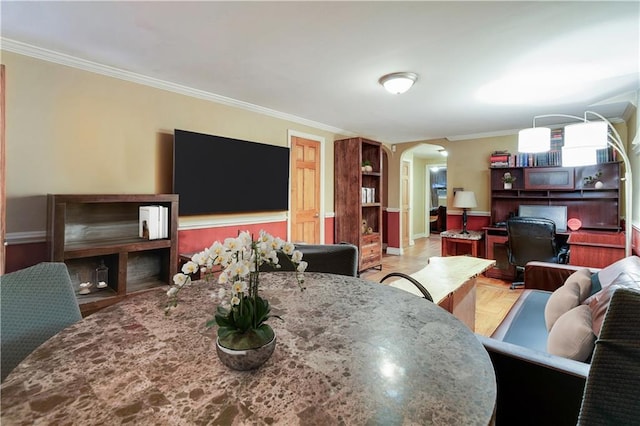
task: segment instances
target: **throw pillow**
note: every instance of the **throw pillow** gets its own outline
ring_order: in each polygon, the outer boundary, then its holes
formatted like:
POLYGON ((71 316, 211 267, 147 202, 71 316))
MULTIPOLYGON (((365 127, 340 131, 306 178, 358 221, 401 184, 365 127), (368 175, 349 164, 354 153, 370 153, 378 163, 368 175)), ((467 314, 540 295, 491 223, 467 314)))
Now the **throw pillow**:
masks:
MULTIPOLYGON (((640 275, 640 257, 636 256, 630 256, 617 261, 612 264, 607 266, 596 273, 592 277, 592 284, 591 297, 600 290, 609 286, 618 276, 622 272, 626 272, 637 276, 640 275)), ((589 299, 587 303, 592 302, 589 299)))
POLYGON ((640 290, 640 275, 634 277, 626 272, 622 272, 618 276, 611 284, 600 291, 590 298, 588 304, 585 300, 585 305, 588 305, 591 310, 592 318, 592 327, 594 334, 598 337, 612 296, 615 291, 620 288, 634 288, 640 290))
POLYGON ((593 332, 592 327, 591 309, 586 305, 580 305, 570 310, 558 318, 550 332, 547 341, 547 352, 551 354, 578 361, 585 362, 590 356, 594 349, 596 337, 593 332))
POLYGON ((575 272, 568 277, 563 285, 554 291, 546 304, 544 313, 547 330, 551 330, 556 320, 562 315, 572 309, 581 304, 589 294, 591 286, 591 274, 588 268, 584 268, 575 272))

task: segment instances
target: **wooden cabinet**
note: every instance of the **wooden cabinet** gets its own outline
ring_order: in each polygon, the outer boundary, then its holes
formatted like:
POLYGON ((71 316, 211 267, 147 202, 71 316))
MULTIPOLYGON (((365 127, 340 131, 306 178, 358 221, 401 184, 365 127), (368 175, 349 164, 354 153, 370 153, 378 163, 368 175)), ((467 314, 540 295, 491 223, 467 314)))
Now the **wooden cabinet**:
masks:
POLYGON ((491 168, 491 213, 492 223, 505 222, 511 215, 517 215, 519 204, 536 205, 567 206, 567 217, 580 219, 583 229, 610 231, 620 231, 620 163, 603 163, 597 165, 567 168, 558 167, 504 168, 491 168), (506 171, 517 178, 511 189, 505 189, 501 179, 506 171), (598 176, 599 185, 587 178, 598 176))
POLYGON ((346 242, 356 245, 359 251, 359 272, 374 267, 382 267, 382 205, 381 201, 382 193, 382 152, 380 143, 362 138, 351 138, 334 141, 335 219, 335 242, 346 242), (371 171, 361 170, 364 162, 370 163, 371 171))
POLYGON ((506 231, 506 228, 493 228, 489 227, 484 229, 485 233, 485 246, 486 258, 496 260, 494 267, 486 271, 485 275, 492 278, 496 278, 506 280, 512 280, 516 279, 516 272, 515 267, 510 264, 508 260, 508 256, 507 243, 508 239, 506 231))
POLYGON ((625 257, 625 239, 623 233, 589 232, 575 232, 570 234, 568 241, 570 249, 570 259, 569 263, 572 265, 599 268, 603 268, 625 257))
POLYGON ((178 263, 177 248, 178 195, 88 195, 48 194, 47 237, 49 257, 51 261, 66 262, 72 282, 79 292, 81 283, 92 282, 89 294, 78 294, 78 300, 82 314, 85 316, 135 293, 168 285, 176 272, 178 263), (139 238, 139 207, 148 205, 158 205, 168 208, 168 238, 150 240, 139 238), (102 264, 108 268, 107 288, 97 289, 95 279, 96 269, 102 264))

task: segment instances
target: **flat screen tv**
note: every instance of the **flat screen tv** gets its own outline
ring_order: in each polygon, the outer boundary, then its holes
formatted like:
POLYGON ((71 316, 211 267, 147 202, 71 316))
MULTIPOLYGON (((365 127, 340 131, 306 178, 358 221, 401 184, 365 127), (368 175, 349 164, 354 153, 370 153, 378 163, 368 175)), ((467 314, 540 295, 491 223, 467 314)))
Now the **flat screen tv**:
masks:
POLYGON ((530 217, 540 217, 549 219, 555 222, 556 228, 556 232, 567 232, 567 206, 554 206, 532 205, 520 205, 518 213, 519 216, 530 217))
POLYGON ((179 195, 179 215, 195 215, 288 210, 289 190, 289 164, 290 152, 289 148, 175 129, 174 135, 173 166, 173 192, 179 195))

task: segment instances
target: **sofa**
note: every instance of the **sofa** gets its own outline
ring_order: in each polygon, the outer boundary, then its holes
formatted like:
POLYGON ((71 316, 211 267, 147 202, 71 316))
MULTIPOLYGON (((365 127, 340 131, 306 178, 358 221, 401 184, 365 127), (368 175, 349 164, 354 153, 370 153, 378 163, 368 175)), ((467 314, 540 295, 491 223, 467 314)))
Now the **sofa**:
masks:
POLYGON ((601 269, 541 262, 531 262, 525 266, 525 287, 515 304, 491 337, 478 336, 490 355, 495 370, 498 389, 496 412, 496 424, 534 424, 575 425, 578 419, 593 352, 605 319, 609 302, 615 291, 620 288, 629 288, 640 292, 640 257, 631 256, 601 269))

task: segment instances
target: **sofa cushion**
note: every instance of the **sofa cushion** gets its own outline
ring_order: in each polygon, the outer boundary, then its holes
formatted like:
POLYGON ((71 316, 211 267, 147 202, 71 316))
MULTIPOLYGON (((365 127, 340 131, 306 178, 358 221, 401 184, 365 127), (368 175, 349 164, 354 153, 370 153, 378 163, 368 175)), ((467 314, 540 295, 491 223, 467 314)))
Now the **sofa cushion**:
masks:
POLYGON ((593 351, 596 337, 593 332, 591 310, 587 305, 579 305, 560 316, 556 321, 549 333, 547 344, 547 352, 551 354, 583 362, 589 358, 593 351))
POLYGON ((591 272, 585 268, 575 272, 568 277, 563 285, 554 291, 546 304, 544 313, 547 330, 550 331, 558 318, 570 310, 578 306, 589 296, 591 287, 591 272))
POLYGON ((597 293, 592 297, 585 304, 590 307, 592 316, 592 328, 595 335, 599 337, 602 324, 612 296, 615 291, 620 288, 634 288, 640 290, 640 275, 634 277, 634 276, 625 272, 621 272, 618 276, 612 283, 597 293))
MULTIPOLYGON (((603 268, 592 276, 592 282, 591 297, 601 290, 607 287, 618 277, 620 273, 625 272, 635 276, 640 276, 640 257, 636 256, 630 256, 614 262, 614 263, 603 268)), ((586 303, 590 303, 592 301, 587 299, 586 303)))

